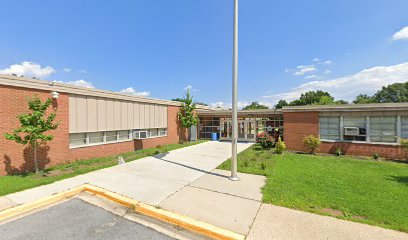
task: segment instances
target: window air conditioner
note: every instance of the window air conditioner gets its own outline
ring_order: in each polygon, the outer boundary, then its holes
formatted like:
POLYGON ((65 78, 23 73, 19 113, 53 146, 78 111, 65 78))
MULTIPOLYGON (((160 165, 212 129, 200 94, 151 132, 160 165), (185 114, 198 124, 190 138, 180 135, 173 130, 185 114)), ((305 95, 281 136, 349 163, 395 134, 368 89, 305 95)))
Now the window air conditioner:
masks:
POLYGON ((147 137, 147 131, 133 131, 133 139, 146 139, 147 137))
POLYGON ((344 127, 344 135, 347 136, 358 136, 359 134, 359 128, 355 127, 344 127))

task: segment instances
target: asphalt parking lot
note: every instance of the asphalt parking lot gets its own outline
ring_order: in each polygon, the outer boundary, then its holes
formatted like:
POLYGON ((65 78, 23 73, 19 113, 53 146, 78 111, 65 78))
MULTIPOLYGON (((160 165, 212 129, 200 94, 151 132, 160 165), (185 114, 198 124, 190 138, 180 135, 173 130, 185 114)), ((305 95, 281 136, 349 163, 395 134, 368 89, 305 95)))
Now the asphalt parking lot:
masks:
POLYGON ((140 224, 123 218, 91 204, 80 199, 75 198, 70 200, 40 211, 4 224, 0 224, 0 233, 1 239, 13 240, 22 239, 38 240, 65 239, 79 240, 88 239, 96 240, 125 239, 147 239, 168 240, 173 238, 140 224))

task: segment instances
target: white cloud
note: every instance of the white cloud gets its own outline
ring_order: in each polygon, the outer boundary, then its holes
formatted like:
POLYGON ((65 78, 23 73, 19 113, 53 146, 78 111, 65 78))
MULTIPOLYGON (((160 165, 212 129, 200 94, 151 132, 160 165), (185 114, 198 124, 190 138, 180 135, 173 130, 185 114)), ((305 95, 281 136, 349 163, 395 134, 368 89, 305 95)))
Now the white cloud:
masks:
POLYGON ((302 76, 306 74, 307 73, 313 72, 318 70, 312 65, 309 66, 298 66, 296 72, 295 70, 294 75, 298 76, 302 76))
POLYGON ((119 91, 120 93, 127 94, 131 95, 136 96, 146 97, 150 95, 150 92, 146 91, 139 92, 134 89, 133 87, 128 87, 130 88, 123 89, 119 91))
POLYGON ((316 75, 309 75, 304 77, 306 79, 316 79, 319 77, 316 75))
POLYGON ((68 68, 63 68, 63 71, 68 73, 72 71, 72 69, 68 68))
POLYGON ((23 75, 24 76, 29 77, 44 78, 48 77, 56 72, 56 70, 49 66, 43 67, 39 64, 27 61, 25 61, 20 64, 14 64, 4 69, 0 69, 0 74, 15 74, 19 76, 23 75))
POLYGON ((313 61, 315 62, 319 62, 321 60, 318 58, 314 58, 313 61))
POLYGON ((229 109, 231 108, 231 104, 227 104, 221 101, 220 102, 216 102, 210 103, 210 106, 214 108, 229 109))
POLYGON ((66 84, 68 84, 80 87, 89 88, 95 88, 92 82, 89 82, 82 79, 74 81, 72 81, 62 82, 64 81, 53 81, 56 82, 66 84))
POLYGON ((322 73, 324 74, 328 75, 326 74, 331 74, 332 73, 331 70, 326 70, 322 73))
POLYGON ((332 61, 328 60, 321 62, 318 64, 325 65, 331 65, 332 63, 332 61))
MULTIPOLYGON (((220 101, 221 102, 216 102, 210 103, 210 106, 214 108, 220 108, 226 110, 228 110, 232 108, 232 104, 231 103, 227 103, 220 101)), ((251 104, 251 102, 247 101, 238 101, 238 109, 241 109, 251 104)), ((259 104, 268 106, 269 107, 273 107, 273 105, 271 102, 263 101, 258 101, 259 104)))
POLYGON ((196 89, 191 86, 193 85, 189 85, 185 87, 184 90, 185 91, 190 90, 190 92, 199 92, 199 89, 196 89))
POLYGON ((78 72, 82 74, 84 74, 88 73, 87 70, 79 70, 78 72))
POLYGON ((405 27, 404 27, 399 31, 393 34, 392 39, 393 40, 404 40, 408 39, 408 26, 407 26, 405 27))
POLYGON ((372 94, 381 89, 381 87, 394 83, 408 81, 408 62, 390 66, 379 66, 363 70, 353 75, 328 80, 316 81, 312 81, 298 86, 290 91, 278 94, 263 96, 264 99, 275 103, 279 100, 282 99, 289 101, 299 98, 302 93, 313 90, 320 90, 327 91, 337 99, 352 100, 359 94, 372 94))

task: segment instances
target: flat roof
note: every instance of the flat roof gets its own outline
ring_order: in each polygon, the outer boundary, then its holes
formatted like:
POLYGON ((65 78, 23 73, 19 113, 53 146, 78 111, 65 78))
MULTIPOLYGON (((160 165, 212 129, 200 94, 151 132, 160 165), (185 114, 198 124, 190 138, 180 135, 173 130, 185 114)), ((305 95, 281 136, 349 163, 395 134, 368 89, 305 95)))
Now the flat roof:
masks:
MULTIPOLYGON (((180 102, 146 97, 135 96, 111 91, 89 88, 82 87, 51 81, 27 78, 28 77, 21 77, 10 75, 0 74, 0 85, 3 85, 17 87, 33 89, 49 91, 54 91, 62 93, 66 93, 70 94, 79 95, 91 96, 105 98, 122 100, 147 103, 166 105, 176 106, 180 106, 182 104, 180 102)), ((210 109, 209 107, 200 105, 196 107, 199 109, 210 109)))
MULTIPOLYGON (((238 112, 238 116, 246 116, 250 115, 255 116, 276 115, 282 114, 282 110, 278 109, 256 109, 252 110, 239 110, 238 112)), ((215 109, 211 110, 197 110, 197 114, 200 116, 231 116, 232 112, 231 110, 220 110, 215 109)))
POLYGON ((282 112, 307 112, 312 111, 325 112, 354 111, 393 111, 408 111, 408 102, 404 102, 402 103, 384 103, 362 104, 351 104, 329 105, 318 105, 296 106, 287 106, 283 107, 282 112))

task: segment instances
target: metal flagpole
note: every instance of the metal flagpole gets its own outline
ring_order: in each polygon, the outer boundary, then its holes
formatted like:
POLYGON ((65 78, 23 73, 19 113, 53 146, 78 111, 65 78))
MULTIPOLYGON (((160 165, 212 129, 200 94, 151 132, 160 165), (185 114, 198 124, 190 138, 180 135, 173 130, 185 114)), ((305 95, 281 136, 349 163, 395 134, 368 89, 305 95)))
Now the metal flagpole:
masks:
POLYGON ((237 108, 238 106, 238 49, 238 0, 234 0, 234 17, 233 46, 233 70, 232 93, 232 147, 231 170, 231 176, 228 178, 233 181, 239 181, 239 177, 237 175, 237 150, 238 128, 237 108))

